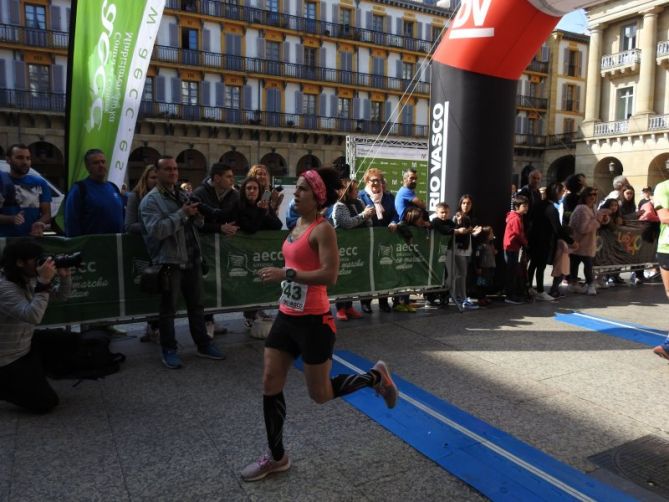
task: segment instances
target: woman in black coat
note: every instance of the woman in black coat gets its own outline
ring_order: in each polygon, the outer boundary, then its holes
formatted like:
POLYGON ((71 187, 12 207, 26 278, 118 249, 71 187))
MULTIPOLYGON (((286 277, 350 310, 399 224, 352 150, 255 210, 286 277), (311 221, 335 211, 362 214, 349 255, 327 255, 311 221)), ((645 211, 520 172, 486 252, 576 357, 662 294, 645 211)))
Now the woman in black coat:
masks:
MULTIPOLYGON (((551 301, 556 299, 544 291, 543 276, 547 264, 554 261, 558 238, 570 244, 574 243, 568 231, 561 223, 559 213, 555 205, 561 199, 565 189, 562 183, 557 182, 551 184, 546 191, 546 199, 541 201, 537 209, 535 222, 531 229, 533 246, 528 252, 537 265, 537 294, 536 299, 542 301, 551 301)), ((555 284, 551 291, 555 292, 555 284)))

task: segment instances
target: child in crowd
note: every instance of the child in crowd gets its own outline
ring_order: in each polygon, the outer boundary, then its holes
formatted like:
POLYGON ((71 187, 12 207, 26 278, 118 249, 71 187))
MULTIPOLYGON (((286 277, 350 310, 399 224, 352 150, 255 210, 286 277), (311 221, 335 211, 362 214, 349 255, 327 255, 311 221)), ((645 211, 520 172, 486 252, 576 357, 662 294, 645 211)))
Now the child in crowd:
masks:
POLYGON ((528 212, 529 206, 528 199, 524 196, 520 195, 513 198, 512 203, 513 210, 507 214, 503 245, 505 256, 506 266, 507 264, 505 287, 506 296, 505 303, 518 304, 522 303, 521 296, 524 296, 521 290, 520 281, 521 270, 519 264, 519 257, 521 248, 526 247, 528 242, 525 235, 522 217, 528 212))
POLYGON ((492 302, 487 296, 490 292, 493 285, 496 265, 496 261, 495 257, 497 252, 494 246, 494 242, 495 236, 491 228, 485 226, 479 237, 479 242, 476 246, 474 252, 474 261, 475 285, 478 291, 478 304, 482 306, 488 305, 492 302))
POLYGON ((551 274, 553 278, 553 283, 551 288, 549 294, 555 298, 564 297, 559 288, 562 282, 570 273, 570 263, 569 254, 578 248, 578 244, 573 242, 570 246, 564 239, 558 239, 557 241, 553 264, 553 268, 551 274))
MULTIPOLYGON (((432 226, 435 231, 443 235, 454 236, 455 225, 450 219, 450 206, 444 202, 440 202, 435 207, 435 214, 431 221, 432 226)), ((448 294, 444 292, 442 293, 430 293, 426 294, 426 299, 432 306, 437 305, 448 306, 448 294)), ((444 274, 443 283, 446 284, 448 277, 448 271, 447 267, 449 254, 452 252, 452 241, 445 256, 444 274)))

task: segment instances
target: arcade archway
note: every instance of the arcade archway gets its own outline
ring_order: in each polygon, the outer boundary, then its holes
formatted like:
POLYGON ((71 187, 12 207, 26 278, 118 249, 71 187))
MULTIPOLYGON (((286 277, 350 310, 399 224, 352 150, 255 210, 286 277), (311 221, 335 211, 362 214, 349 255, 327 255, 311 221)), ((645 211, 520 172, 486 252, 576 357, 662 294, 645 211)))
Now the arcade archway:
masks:
POLYGON ((39 141, 29 145, 32 159, 32 167, 61 191, 65 192, 67 187, 67 178, 68 174, 64 164, 64 158, 63 154, 57 146, 45 141, 39 141))
POLYGON ((260 162, 260 164, 266 165, 269 170, 271 176, 284 176, 288 173, 287 164, 284 158, 279 154, 275 152, 271 152, 263 156, 260 162))
POLYGON ((207 162, 204 154, 197 150, 193 149, 188 149, 181 152, 176 158, 179 169, 179 175, 180 181, 189 181, 195 189, 207 175, 208 169, 207 162))
POLYGON ((236 177, 237 176, 245 176, 249 169, 249 163, 245 156, 239 152, 235 150, 230 150, 221 156, 219 160, 220 162, 231 166, 236 177))

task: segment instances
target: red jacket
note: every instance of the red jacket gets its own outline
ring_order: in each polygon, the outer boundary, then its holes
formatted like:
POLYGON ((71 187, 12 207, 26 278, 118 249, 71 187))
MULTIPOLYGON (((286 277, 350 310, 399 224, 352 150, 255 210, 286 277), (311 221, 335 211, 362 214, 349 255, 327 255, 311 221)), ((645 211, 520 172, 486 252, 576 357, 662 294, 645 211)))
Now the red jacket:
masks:
POLYGON ((522 217, 515 211, 510 211, 507 215, 503 243, 503 249, 509 251, 519 251, 523 246, 527 246, 527 240, 525 235, 522 217))

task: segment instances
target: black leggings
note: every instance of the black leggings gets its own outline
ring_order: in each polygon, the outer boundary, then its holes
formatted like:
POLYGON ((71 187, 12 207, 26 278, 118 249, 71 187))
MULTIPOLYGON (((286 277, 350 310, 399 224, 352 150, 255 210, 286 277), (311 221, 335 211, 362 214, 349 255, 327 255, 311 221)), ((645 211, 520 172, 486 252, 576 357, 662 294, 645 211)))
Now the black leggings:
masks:
POLYGON ((540 293, 544 292, 544 274, 546 267, 547 263, 545 258, 543 259, 532 258, 528 267, 528 280, 531 287, 534 274, 536 277, 536 291, 540 293))

